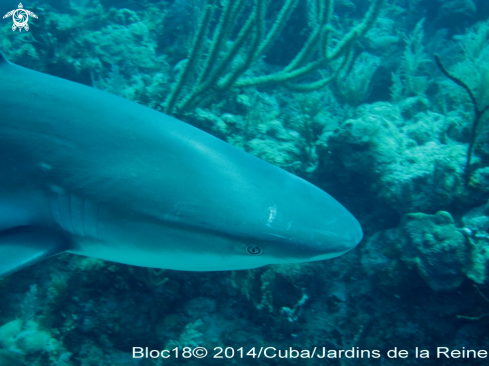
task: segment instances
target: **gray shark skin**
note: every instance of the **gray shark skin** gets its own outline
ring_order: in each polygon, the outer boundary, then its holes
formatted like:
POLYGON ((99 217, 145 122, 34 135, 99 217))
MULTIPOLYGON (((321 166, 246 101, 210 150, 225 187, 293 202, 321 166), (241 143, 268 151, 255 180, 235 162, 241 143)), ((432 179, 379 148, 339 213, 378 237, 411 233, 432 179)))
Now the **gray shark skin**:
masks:
POLYGON ((67 252, 138 266, 197 271, 249 269, 265 265, 313 261, 339 256, 355 247, 363 236, 359 223, 345 208, 329 195, 308 182, 232 146, 190 125, 138 104, 96 89, 27 69, 10 63, 0 53, 0 278, 58 253, 67 252))

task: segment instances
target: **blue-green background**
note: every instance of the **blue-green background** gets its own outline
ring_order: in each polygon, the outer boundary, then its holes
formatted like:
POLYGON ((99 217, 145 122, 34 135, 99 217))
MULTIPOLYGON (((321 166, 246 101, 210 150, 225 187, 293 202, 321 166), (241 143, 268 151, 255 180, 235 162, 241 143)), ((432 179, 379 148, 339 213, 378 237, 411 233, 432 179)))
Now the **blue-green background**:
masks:
MULTIPOLYGON (((480 111, 489 104, 489 3, 485 0, 386 0, 373 27, 353 45, 351 62, 325 86, 311 92, 296 92, 280 81, 246 88, 229 88, 187 111, 172 111, 175 116, 269 162, 313 182, 344 204, 361 222, 366 236, 357 248, 343 256, 328 261, 267 267, 244 271, 198 273, 140 268, 71 255, 61 255, 0 280, 0 365, 74 365, 93 366, 181 364, 198 365, 230 364, 380 365, 460 365, 460 359, 436 359, 434 349, 441 346, 489 351, 489 201, 489 115, 480 118, 468 172, 465 167, 475 111, 467 92, 441 73, 433 58, 437 53, 448 71, 470 87, 480 111), (278 349, 348 349, 381 350, 382 359, 282 359, 250 358, 227 360, 204 359, 132 360, 131 349, 137 346, 158 349, 189 346, 246 348, 272 346, 278 349), (407 359, 388 359, 385 352, 395 347, 411 352, 407 359), (413 354, 415 347, 431 350, 431 359, 416 359, 413 354)), ((189 53, 203 7, 203 1, 107 0, 24 1, 23 5, 38 15, 38 19, 29 18, 30 31, 13 32, 11 19, 0 19, 0 50, 15 64, 99 88, 162 111, 189 53)), ((313 1, 301 0, 272 47, 244 72, 243 78, 270 74, 286 67, 299 52, 311 33, 313 1)), ((362 20, 370 4, 367 0, 337 0, 331 24, 332 46, 362 20)), ((302 84, 330 76, 341 62, 341 58, 292 82, 302 84)), ((266 29, 271 27, 284 1, 271 0, 267 6, 266 29)), ((219 11, 210 28, 196 72, 202 67, 219 11)), ((17 2, 0 0, 0 15, 18 7, 17 2)), ((195 89, 195 75, 184 86, 183 96, 195 89)), ((254 3, 250 0, 236 26, 238 30, 254 3)), ((473 365, 487 364, 487 359, 462 360, 473 365)), ((216 2, 219 10, 225 6, 225 1, 216 2)))

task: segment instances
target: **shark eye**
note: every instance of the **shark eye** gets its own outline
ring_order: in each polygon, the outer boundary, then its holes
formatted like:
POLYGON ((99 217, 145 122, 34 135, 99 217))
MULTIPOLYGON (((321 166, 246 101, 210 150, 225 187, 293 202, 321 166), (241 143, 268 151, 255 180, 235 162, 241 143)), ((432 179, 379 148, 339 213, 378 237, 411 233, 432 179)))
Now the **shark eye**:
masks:
POLYGON ((262 254, 262 250, 260 246, 256 245, 249 245, 247 248, 247 252, 252 255, 258 255, 262 254))

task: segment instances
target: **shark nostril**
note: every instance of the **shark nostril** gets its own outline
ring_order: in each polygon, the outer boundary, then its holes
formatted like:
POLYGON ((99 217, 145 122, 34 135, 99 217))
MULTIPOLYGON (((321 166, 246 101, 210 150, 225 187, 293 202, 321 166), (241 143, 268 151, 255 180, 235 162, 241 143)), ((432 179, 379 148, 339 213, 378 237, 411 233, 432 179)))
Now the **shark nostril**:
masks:
POLYGON ((262 254, 262 250, 260 246, 256 245, 249 245, 247 248, 247 252, 252 255, 260 255, 262 254))

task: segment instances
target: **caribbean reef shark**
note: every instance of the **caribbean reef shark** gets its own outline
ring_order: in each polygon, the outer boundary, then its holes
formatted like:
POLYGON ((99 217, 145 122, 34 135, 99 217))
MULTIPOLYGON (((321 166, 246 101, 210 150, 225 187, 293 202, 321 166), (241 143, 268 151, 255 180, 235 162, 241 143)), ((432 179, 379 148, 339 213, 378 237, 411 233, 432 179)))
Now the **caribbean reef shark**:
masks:
POLYGON ((24 68, 11 63, 0 54, 0 278, 57 254, 66 252, 138 266, 197 271, 248 269, 266 265, 320 260, 338 256, 355 247, 363 237, 361 227, 352 214, 328 194, 306 181, 255 157, 181 121, 138 104, 93 88, 24 68))

